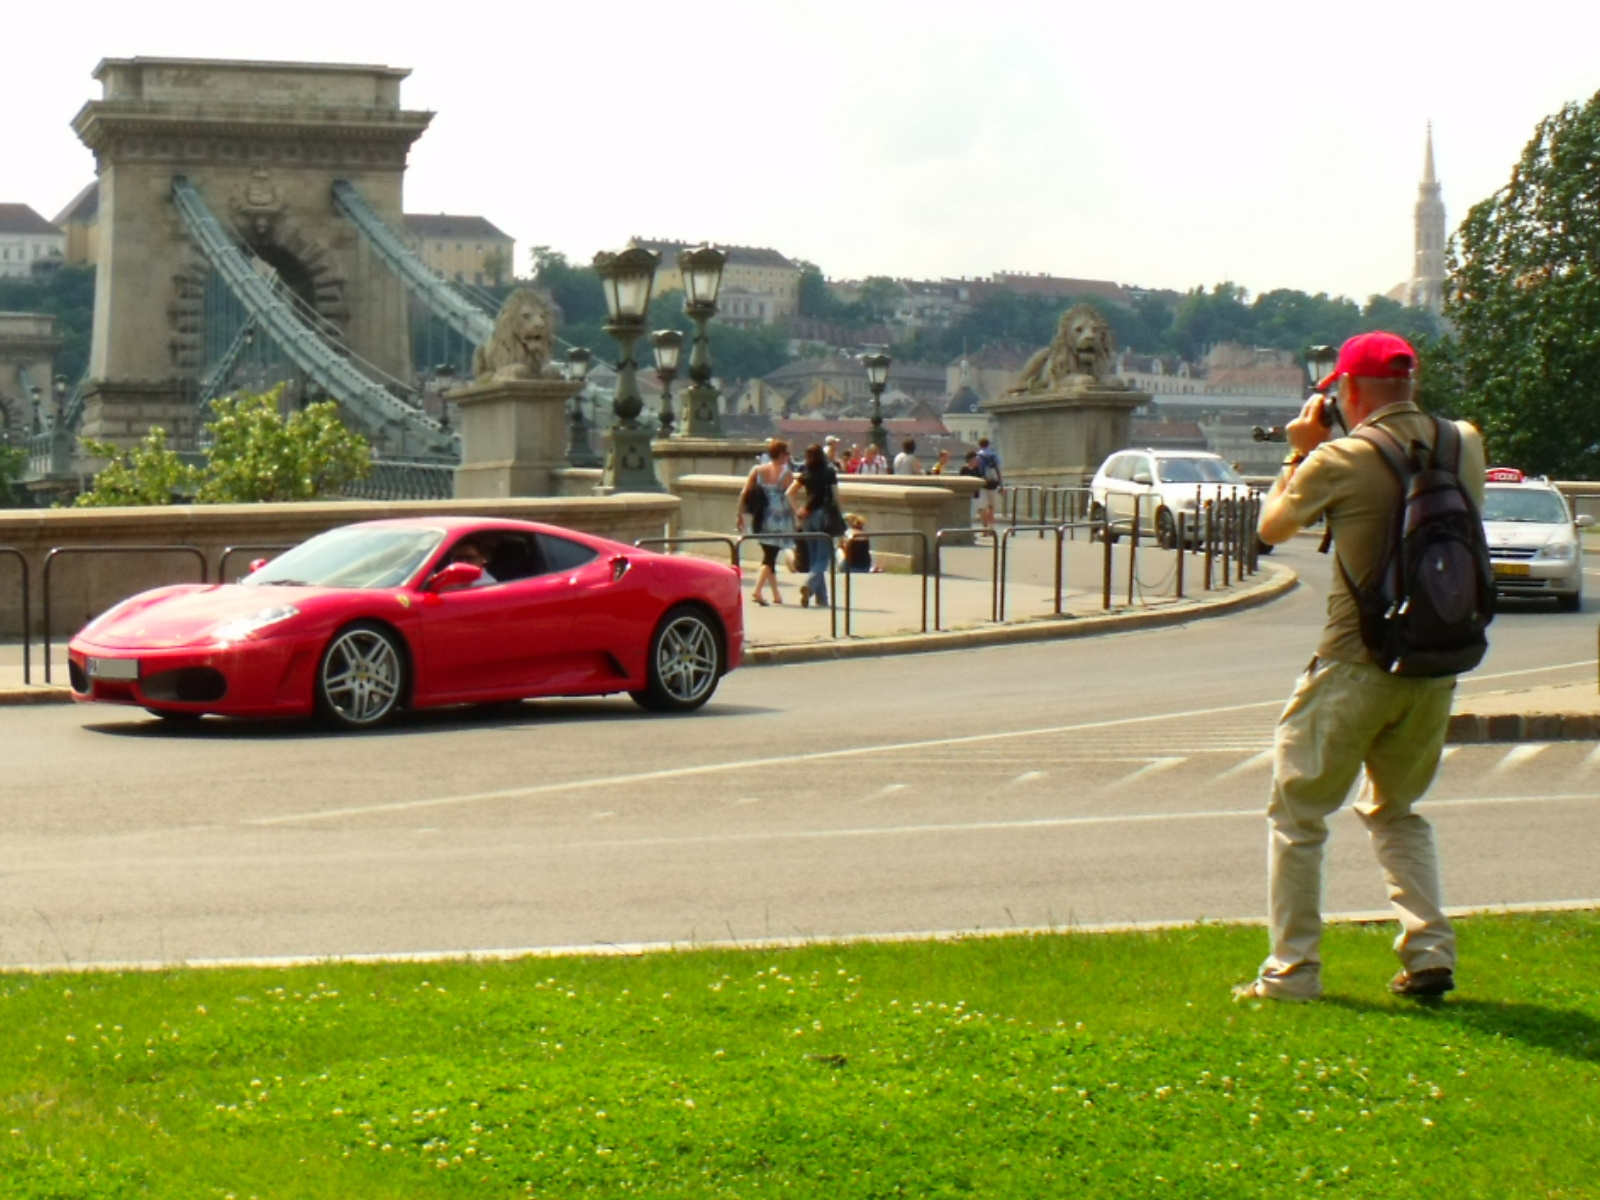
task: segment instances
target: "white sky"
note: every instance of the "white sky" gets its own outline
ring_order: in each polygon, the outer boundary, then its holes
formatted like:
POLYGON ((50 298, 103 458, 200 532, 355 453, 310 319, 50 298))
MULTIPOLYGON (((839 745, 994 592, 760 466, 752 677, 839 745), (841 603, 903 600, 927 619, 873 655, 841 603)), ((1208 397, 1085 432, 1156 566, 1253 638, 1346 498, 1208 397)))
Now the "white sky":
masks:
POLYGON ((1511 6, 1417 0, 1331 4, 981 0, 712 0, 674 4, 619 0, 499 4, 275 0, 270 5, 84 0, 67 7, 15 4, 0 23, 7 54, 0 81, 4 131, 0 200, 27 202, 50 218, 93 176, 93 160, 68 127, 79 106, 100 94, 89 74, 102 57, 164 56, 342 61, 411 68, 402 103, 439 114, 412 154, 406 210, 482 214, 518 239, 518 272, 526 272, 528 247, 548 243, 580 263, 634 235, 773 247, 841 279, 876 274, 923 278, 1031 271, 1182 289, 1232 279, 1256 293, 1280 286, 1365 298, 1410 277, 1414 207, 1429 119, 1452 229, 1471 204, 1502 186, 1539 118, 1600 89, 1600 4, 1593 0, 1526 0, 1511 6))

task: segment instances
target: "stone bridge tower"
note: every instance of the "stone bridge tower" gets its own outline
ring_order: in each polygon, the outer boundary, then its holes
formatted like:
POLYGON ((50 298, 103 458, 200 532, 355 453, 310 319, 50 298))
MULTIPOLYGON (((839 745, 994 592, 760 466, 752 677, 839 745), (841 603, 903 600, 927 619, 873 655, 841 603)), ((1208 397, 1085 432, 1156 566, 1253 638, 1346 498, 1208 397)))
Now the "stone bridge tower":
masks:
POLYGON ((334 208, 331 184, 346 178, 393 228, 401 228, 403 176, 410 147, 428 126, 433 114, 400 108, 400 84, 410 71, 377 66, 138 58, 102 60, 94 72, 104 94, 77 113, 72 127, 96 156, 101 230, 92 345, 82 433, 123 443, 138 439, 151 424, 163 424, 180 444, 196 427, 195 387, 202 371, 208 264, 190 238, 171 197, 174 176, 188 177, 210 208, 353 352, 400 379, 411 379, 407 297, 403 284, 334 208))

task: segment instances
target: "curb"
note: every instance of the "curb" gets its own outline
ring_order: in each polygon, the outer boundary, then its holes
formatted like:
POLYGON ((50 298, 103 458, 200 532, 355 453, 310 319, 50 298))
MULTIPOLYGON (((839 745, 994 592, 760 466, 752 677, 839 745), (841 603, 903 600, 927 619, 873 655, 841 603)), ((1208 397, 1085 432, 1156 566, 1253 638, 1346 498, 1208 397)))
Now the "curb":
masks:
POLYGON ((11 706, 71 703, 71 692, 66 686, 25 685, 20 687, 10 688, 0 688, 0 707, 11 706))
MULTIPOLYGON (((1218 600, 1186 600, 1152 611, 1125 611, 1090 617, 1046 617, 1019 624, 985 628, 782 645, 746 647, 741 665, 745 667, 780 665, 981 648, 1096 635, 1116 631, 1155 628, 1246 610, 1269 602, 1298 586, 1298 578, 1291 569, 1262 563, 1263 578, 1218 600)), ((31 704, 71 703, 71 693, 66 687, 35 685, 0 690, 0 707, 31 704)))
POLYGON ((822 642, 746 647, 741 666, 770 666, 982 648, 1097 635, 1115 631, 1138 630, 1181 624, 1207 617, 1227 615, 1269 603, 1297 587, 1299 580, 1292 570, 1272 564, 1261 565, 1267 577, 1213 602, 1186 600, 1156 610, 1115 612, 1098 616, 1045 617, 1013 625, 822 642))
POLYGON ((1600 714, 1568 713, 1488 714, 1456 713, 1450 718, 1445 742, 1458 744, 1575 741, 1600 741, 1600 714))

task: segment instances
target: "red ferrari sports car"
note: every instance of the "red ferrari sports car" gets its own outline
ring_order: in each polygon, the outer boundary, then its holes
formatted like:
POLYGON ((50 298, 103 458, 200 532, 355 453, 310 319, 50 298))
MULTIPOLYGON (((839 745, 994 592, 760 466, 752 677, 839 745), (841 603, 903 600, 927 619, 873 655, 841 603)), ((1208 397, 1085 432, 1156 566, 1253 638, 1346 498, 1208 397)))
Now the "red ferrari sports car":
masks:
POLYGON ((69 644, 71 686, 75 700, 139 705, 166 719, 190 719, 209 713, 246 717, 320 716, 338 727, 375 728, 403 708, 626 692, 647 709, 685 712, 702 706, 742 656, 743 628, 739 568, 696 558, 666 555, 549 525, 481 518, 419 518, 361 523, 330 530, 256 568, 238 583, 180 585, 154 589, 120 602, 86 626, 69 644))

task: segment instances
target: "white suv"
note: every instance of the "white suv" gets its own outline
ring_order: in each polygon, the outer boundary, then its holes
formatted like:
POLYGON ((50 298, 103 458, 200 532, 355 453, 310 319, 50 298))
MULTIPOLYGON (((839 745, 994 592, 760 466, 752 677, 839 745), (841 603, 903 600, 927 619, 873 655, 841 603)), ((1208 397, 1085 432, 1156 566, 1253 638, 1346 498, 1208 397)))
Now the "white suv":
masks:
POLYGON ((1574 519, 1563 495, 1544 478, 1526 479, 1520 470, 1495 467, 1488 472, 1482 513, 1497 593, 1507 597, 1530 598, 1553 598, 1562 611, 1578 611, 1582 608, 1583 554, 1579 530, 1593 524, 1593 518, 1585 514, 1574 519))
POLYGON ((1091 482, 1091 518, 1098 524, 1109 517, 1112 540, 1132 529, 1136 501, 1141 531, 1152 532, 1165 549, 1177 547, 1177 514, 1186 513, 1186 526, 1192 531, 1204 501, 1247 497, 1250 486, 1230 464, 1215 454, 1197 450, 1121 450, 1105 460, 1091 482))

